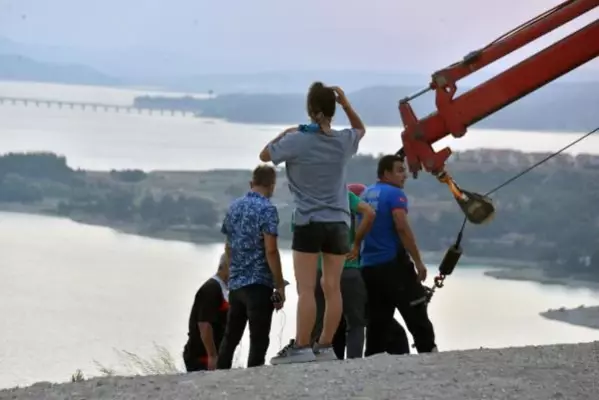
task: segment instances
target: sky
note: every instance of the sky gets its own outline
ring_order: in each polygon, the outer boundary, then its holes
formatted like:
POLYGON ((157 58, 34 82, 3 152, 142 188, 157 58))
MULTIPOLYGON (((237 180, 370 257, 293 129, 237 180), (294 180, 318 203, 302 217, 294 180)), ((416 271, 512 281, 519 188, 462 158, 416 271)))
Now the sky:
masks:
MULTIPOLYGON (((425 0, 412 1, 378 0, 361 1, 355 0, 228 0, 0 0, 0 37, 36 48, 55 46, 49 57, 94 63, 104 67, 153 63, 152 69, 186 73, 192 70, 208 72, 331 69, 406 70, 438 69, 459 59, 470 51, 482 46, 514 27, 561 2, 557 0, 425 0)), ((599 18, 598 9, 590 13, 541 43, 547 44, 567 31, 599 18)), ((590 67, 599 71, 599 66, 595 61, 590 67)))

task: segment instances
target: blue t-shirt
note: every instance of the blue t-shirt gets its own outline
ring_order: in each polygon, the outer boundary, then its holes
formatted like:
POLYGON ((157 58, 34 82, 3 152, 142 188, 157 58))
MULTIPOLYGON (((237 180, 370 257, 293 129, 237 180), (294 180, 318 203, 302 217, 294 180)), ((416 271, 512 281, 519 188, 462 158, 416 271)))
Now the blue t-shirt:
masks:
POLYGON ((274 287, 273 277, 266 258, 263 234, 278 236, 279 215, 276 208, 269 199, 256 192, 250 192, 232 202, 225 217, 220 231, 226 235, 231 248, 230 272, 228 286, 231 291, 248 285, 257 284, 274 287))
POLYGON ((392 261, 397 255, 402 245, 393 220, 392 211, 398 209, 408 210, 408 200, 403 190, 398 187, 382 182, 378 182, 366 188, 361 197, 364 201, 374 208, 376 215, 374 222, 371 229, 364 238, 360 255, 362 267, 367 267, 392 261))

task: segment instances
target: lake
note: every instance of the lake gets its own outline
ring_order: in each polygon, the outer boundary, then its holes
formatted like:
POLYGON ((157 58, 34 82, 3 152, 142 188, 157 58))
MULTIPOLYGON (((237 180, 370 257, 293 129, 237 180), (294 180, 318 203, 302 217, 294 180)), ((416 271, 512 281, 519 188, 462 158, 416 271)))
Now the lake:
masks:
MULTIPOLYGON (((190 117, 128 114, 88 110, 64 109, 4 104, 0 106, 0 152, 35 150, 51 151, 66 155, 71 167, 99 170, 130 168, 175 170, 182 169, 252 168, 258 161, 257 156, 262 147, 285 127, 268 125, 246 125, 190 117)), ((436 148, 451 146, 454 151, 484 147, 488 148, 546 152, 558 149, 573 139, 571 134, 484 130, 471 129, 465 137, 459 139, 447 138, 436 144, 436 148)), ((0 94, 15 97, 37 97, 75 101, 93 101, 116 104, 131 104, 134 97, 145 92, 130 90, 42 84, 0 83, 0 94)), ((374 154, 396 152, 401 146, 399 114, 398 127, 370 128, 360 147, 360 153, 374 154)), ((592 136, 568 150, 573 154, 581 152, 599 154, 599 136, 592 136)))
MULTIPOLYGON (((65 219, 0 212, 0 241, 2 248, 0 269, 0 387, 31 384, 37 381, 66 381, 77 368, 89 376, 100 374, 95 361, 109 367, 123 367, 123 361, 115 350, 131 351, 146 358, 156 354, 154 345, 163 346, 178 358, 186 338, 187 320, 194 294, 200 285, 214 273, 222 245, 198 245, 157 240, 122 234, 107 228, 83 225, 65 219)), ((23 150, 51 150, 67 155, 71 166, 95 169, 128 168, 171 169, 250 168, 256 165, 259 148, 281 128, 270 126, 250 126, 189 118, 127 115, 0 105, 0 152, 23 150)), ((599 294, 587 290, 499 280, 484 276, 484 271, 495 266, 460 267, 433 300, 431 311, 441 350, 599 340, 599 331, 548 320, 539 316, 539 312, 552 308, 599 304, 599 294)), ((454 141, 454 148, 497 147, 544 151, 562 146, 570 138, 567 134, 472 131, 468 137, 454 141)), ((41 90, 46 98, 66 98, 92 102, 99 89, 67 86, 0 83, 0 92, 10 88, 12 96, 32 97, 41 90)), ((277 314, 273 322, 269 357, 294 334, 296 295, 290 290, 285 311, 277 314)), ((363 152, 376 153, 394 150, 399 146, 399 129, 373 128, 362 146, 363 152)), ((285 277, 293 283, 290 252, 282 252, 285 277)), ((112 89, 118 92, 119 102, 128 102, 136 92, 112 89)), ((599 152, 599 142, 588 140, 584 152, 599 152)), ((247 334, 242 345, 242 361, 248 353, 247 334)))
MULTIPOLYGON (((89 226, 57 218, 0 212, 0 242, 3 248, 0 278, 0 386, 24 385, 42 380, 65 381, 80 367, 87 375, 99 374, 95 361, 110 367, 123 367, 124 361, 115 350, 126 350, 147 358, 157 353, 154 344, 165 347, 177 360, 186 339, 188 316, 195 292, 201 284, 215 272, 222 245, 197 245, 163 241, 116 233, 108 228, 89 226)), ((437 293, 430 307, 441 350, 599 340, 599 331, 544 319, 538 313, 550 308, 575 307, 581 304, 599 304, 599 294, 586 290, 547 286, 525 282, 500 281, 483 275, 484 268, 460 268, 449 278, 445 287, 437 293)), ((271 334, 270 357, 294 334, 296 295, 290 289, 286 309, 274 317, 271 334)), ((282 252, 285 277, 294 284, 290 252, 286 250, 282 252)), ((242 360, 248 355, 247 331, 242 346, 242 360)))

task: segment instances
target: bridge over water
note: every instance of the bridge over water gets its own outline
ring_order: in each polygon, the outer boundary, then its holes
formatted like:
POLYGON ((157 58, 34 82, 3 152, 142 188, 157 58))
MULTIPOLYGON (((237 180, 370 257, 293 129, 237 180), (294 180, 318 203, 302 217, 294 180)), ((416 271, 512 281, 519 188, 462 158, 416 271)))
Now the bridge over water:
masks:
POLYGON ((70 101, 47 99, 12 97, 8 97, 0 96, 0 106, 9 105, 18 105, 26 107, 43 107, 50 108, 87 110, 99 112, 134 113, 138 114, 155 115, 168 115, 191 116, 195 115, 191 112, 178 109, 152 108, 145 108, 133 106, 113 104, 108 104, 89 102, 70 101))

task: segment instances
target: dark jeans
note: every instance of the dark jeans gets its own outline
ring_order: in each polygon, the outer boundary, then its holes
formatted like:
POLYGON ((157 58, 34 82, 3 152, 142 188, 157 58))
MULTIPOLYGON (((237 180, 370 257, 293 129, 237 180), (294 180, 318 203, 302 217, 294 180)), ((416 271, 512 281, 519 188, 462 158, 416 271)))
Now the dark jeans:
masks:
MULTIPOLYGON (((405 330, 401 324, 394 318, 393 318, 390 326, 387 332, 387 342, 386 353, 395 355, 410 354, 410 348, 408 338, 405 330)), ((368 328, 367 330, 367 336, 368 334, 368 328)))
POLYGON ((338 255, 343 255, 349 253, 349 226, 344 222, 311 222, 306 225, 295 225, 294 228, 292 242, 292 249, 296 251, 308 253, 324 253, 338 255))
MULTIPOLYGON (((363 352, 365 336, 366 318, 366 305, 367 295, 365 286, 359 268, 344 268, 341 278, 341 288, 343 303, 343 317, 333 339, 333 346, 336 354, 339 359, 344 359, 345 349, 347 346, 347 358, 359 358, 363 356, 363 352)), ((317 316, 315 326, 312 335, 312 341, 316 343, 322 330, 325 305, 324 293, 320 284, 320 279, 323 274, 319 271, 317 275, 317 283, 315 293, 317 308, 317 316)))
POLYGON ((414 340, 416 349, 420 353, 430 352, 436 349, 434 328, 428 316, 425 291, 418 279, 412 262, 406 253, 400 253, 396 259, 384 264, 362 268, 362 275, 368 291, 368 323, 365 356, 386 352, 388 341, 388 336, 393 323, 395 308, 399 311, 414 340))
POLYGON ((242 338, 247 323, 249 320, 250 346, 247 367, 264 366, 266 353, 270 343, 270 332, 274 306, 271 299, 273 289, 263 285, 255 284, 232 290, 229 294, 229 308, 225 333, 219 349, 217 369, 231 369, 235 350, 242 338))
MULTIPOLYGON (((344 360, 346 355, 347 339, 346 337, 347 333, 347 328, 346 323, 344 318, 341 318, 340 323, 337 330, 334 335, 333 340, 332 347, 333 345, 333 350, 335 354, 339 360, 344 360)), ((361 350, 363 354, 363 341, 362 344, 362 348, 361 350)))

